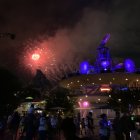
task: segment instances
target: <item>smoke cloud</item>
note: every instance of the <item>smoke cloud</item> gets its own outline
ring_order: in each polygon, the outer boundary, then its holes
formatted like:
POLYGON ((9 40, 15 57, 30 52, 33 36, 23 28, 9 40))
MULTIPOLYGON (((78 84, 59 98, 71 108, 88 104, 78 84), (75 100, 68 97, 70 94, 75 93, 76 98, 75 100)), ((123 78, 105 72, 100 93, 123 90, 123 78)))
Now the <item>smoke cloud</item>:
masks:
POLYGON ((58 63, 66 63, 72 65, 76 59, 76 63, 86 59, 93 63, 96 57, 96 49, 102 39, 106 33, 110 33, 111 37, 107 44, 109 46, 112 56, 112 57, 120 59, 131 58, 140 66, 139 60, 138 59, 140 50, 139 47, 140 43, 139 39, 140 33, 140 21, 139 16, 140 8, 139 10, 140 2, 137 0, 133 1, 129 0, 125 0, 123 1, 119 0, 115 1, 107 0, 61 0, 42 0, 41 2, 37 0, 13 0, 11 3, 11 0, 7 0, 3 1, 0 1, 0 33, 7 32, 14 33, 16 36, 15 41, 8 38, 0 38, 0 66, 5 67, 15 72, 19 71, 21 63, 21 59, 24 51, 27 46, 28 42, 36 41, 39 42, 49 44, 50 49, 54 51, 58 63))

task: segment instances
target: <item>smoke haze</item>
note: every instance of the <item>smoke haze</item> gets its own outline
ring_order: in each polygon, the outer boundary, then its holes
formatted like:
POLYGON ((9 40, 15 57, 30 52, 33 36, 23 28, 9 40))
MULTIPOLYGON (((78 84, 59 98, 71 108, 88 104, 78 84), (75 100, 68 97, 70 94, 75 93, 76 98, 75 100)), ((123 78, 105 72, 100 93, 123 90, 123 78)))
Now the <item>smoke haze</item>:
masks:
POLYGON ((139 56, 140 48, 139 50, 140 43, 139 39, 140 35, 140 20, 139 16, 140 8, 139 10, 140 2, 137 0, 133 1, 129 0, 118 0, 113 2, 110 0, 61 0, 42 0, 41 2, 37 0, 13 0, 11 3, 11 0, 4 0, 0 2, 0 32, 3 33, 7 32, 14 33, 16 36, 15 40, 11 40, 8 38, 0 38, 0 66, 5 67, 12 71, 20 73, 20 69, 22 64, 22 59, 24 52, 28 47, 28 42, 38 42, 46 44, 54 53, 58 64, 59 63, 66 63, 70 65, 75 62, 75 58, 77 63, 84 59, 88 60, 92 63, 94 62, 96 55, 96 49, 102 39, 106 33, 110 33, 111 37, 107 44, 109 47, 113 58, 123 59, 127 58, 131 58, 135 61, 138 66, 140 66, 139 60, 139 56))

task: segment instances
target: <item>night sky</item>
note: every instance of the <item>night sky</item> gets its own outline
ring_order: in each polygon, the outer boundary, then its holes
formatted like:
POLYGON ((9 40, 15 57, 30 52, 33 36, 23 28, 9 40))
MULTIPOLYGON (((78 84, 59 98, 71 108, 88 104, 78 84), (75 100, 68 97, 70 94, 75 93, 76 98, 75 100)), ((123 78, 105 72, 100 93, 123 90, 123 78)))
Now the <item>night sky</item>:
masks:
POLYGON ((113 59, 122 62, 126 58, 130 58, 134 60, 137 67, 140 67, 140 63, 139 59, 140 55, 140 15, 139 17, 140 9, 140 0, 74 0, 0 0, 0 33, 14 33, 17 37, 13 40, 7 37, 0 39, 0 67, 4 67, 15 73, 18 73, 18 75, 26 75, 27 73, 26 67, 23 59, 26 55, 28 48, 33 47, 37 44, 37 45, 44 43, 55 55, 57 63, 63 63, 70 64, 75 63, 75 58, 79 60, 89 60, 90 62, 94 62, 96 55, 96 49, 102 39, 106 33, 110 33, 111 37, 107 45, 110 49, 113 59))

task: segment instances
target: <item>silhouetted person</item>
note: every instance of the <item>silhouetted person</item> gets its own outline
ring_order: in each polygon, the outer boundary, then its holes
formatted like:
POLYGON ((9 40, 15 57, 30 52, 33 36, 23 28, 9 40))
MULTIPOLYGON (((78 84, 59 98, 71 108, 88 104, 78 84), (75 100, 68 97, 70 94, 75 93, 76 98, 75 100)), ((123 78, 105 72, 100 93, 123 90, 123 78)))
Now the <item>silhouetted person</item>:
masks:
POLYGON ((121 116, 120 122, 122 129, 123 132, 126 138, 126 140, 131 140, 130 135, 131 130, 132 128, 131 119, 129 113, 125 112, 122 117, 121 116))
POLYGON ((136 124, 136 120, 135 116, 131 115, 130 117, 131 123, 131 140, 137 140, 137 131, 136 124))
POLYGON ((18 129, 20 121, 20 116, 18 112, 17 111, 13 113, 11 117, 11 119, 9 123, 9 129, 12 134, 13 140, 16 140, 17 134, 18 129))
POLYGON ((121 125, 120 116, 120 112, 116 112, 116 116, 114 120, 113 121, 113 128, 116 140, 124 140, 122 126, 121 125))
POLYGON ((28 112, 28 114, 34 113, 34 104, 31 104, 31 105, 27 112, 28 112))
POLYGON ((110 136, 110 125, 108 124, 107 115, 106 114, 102 114, 101 116, 101 120, 99 122, 100 129, 99 130, 100 140, 109 140, 110 136))
POLYGON ((94 123, 93 116, 92 112, 89 112, 87 118, 88 123, 88 127, 90 135, 93 135, 94 133, 94 123))
POLYGON ((62 129, 64 133, 65 139, 68 140, 76 140, 76 128, 73 121, 73 118, 70 118, 68 117, 64 119, 62 123, 62 129))
POLYGON ((35 134, 37 128, 36 127, 36 120, 37 122, 35 115, 33 113, 29 113, 29 115, 28 113, 25 119, 25 125, 24 123, 25 127, 24 130, 26 134, 26 139, 24 140, 32 140, 35 134))
POLYGON ((39 140, 46 140, 47 136, 47 128, 48 130, 47 121, 46 114, 43 112, 41 115, 40 119, 39 120, 39 125, 38 129, 39 133, 39 140))

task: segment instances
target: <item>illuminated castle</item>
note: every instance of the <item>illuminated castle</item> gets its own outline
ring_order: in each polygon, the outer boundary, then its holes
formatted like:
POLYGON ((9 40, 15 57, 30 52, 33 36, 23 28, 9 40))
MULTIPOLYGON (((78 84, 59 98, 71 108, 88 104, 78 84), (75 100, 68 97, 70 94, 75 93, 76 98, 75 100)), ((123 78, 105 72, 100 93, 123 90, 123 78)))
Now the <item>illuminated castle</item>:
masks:
MULTIPOLYGON (((110 52, 108 47, 106 47, 106 44, 110 37, 110 34, 106 34, 106 35, 101 42, 97 49, 97 54, 95 62, 92 66, 86 61, 81 62, 80 64, 80 68, 79 72, 81 72, 77 75, 74 75, 65 79, 64 79, 60 82, 60 86, 61 86, 70 90, 72 94, 72 96, 76 96, 78 105, 77 104, 77 109, 82 110, 83 114, 89 109, 94 110, 95 114, 97 115, 101 113, 104 113, 109 114, 114 113, 109 109, 104 107, 107 105, 108 98, 112 97, 111 96, 111 92, 110 91, 114 88, 118 88, 122 90, 126 88, 127 87, 136 88, 140 88, 140 75, 136 68, 135 67, 135 63, 130 59, 125 59, 123 62, 119 63, 114 63, 112 58, 111 57, 110 52)), ((139 113, 140 115, 140 111, 139 109, 139 113)))
POLYGON ((96 60, 94 66, 90 66, 88 62, 87 61, 83 61, 80 65, 80 73, 83 74, 100 73, 104 73, 115 72, 123 70, 128 73, 134 73, 136 71, 134 62, 130 59, 125 59, 123 63, 118 63, 120 64, 113 65, 113 61, 111 57, 109 48, 105 46, 110 37, 110 34, 106 34, 106 35, 101 42, 97 49, 97 55, 96 60))

